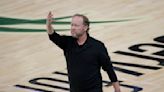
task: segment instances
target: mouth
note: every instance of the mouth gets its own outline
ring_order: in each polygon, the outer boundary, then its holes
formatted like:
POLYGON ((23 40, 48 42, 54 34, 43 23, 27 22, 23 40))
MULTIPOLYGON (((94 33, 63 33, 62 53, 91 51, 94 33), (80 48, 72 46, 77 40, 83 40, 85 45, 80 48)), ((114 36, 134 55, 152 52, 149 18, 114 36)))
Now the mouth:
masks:
POLYGON ((73 38, 77 38, 77 37, 76 33, 72 32, 71 33, 71 34, 73 38))

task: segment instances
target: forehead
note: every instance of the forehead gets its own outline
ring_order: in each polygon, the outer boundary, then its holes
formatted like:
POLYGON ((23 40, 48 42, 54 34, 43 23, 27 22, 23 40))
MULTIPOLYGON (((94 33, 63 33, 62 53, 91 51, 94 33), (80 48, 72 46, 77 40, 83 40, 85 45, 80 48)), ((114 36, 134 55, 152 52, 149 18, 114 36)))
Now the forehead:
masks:
POLYGON ((83 23, 83 18, 80 16, 73 16, 72 18, 72 22, 76 22, 83 23))

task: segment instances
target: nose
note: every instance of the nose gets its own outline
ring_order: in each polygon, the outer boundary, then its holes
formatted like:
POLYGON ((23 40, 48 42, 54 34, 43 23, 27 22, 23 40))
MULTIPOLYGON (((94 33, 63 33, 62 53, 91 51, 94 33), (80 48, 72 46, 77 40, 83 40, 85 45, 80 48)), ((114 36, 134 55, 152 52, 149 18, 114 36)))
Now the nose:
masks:
POLYGON ((71 28, 71 29, 75 29, 75 27, 72 23, 71 28))
POLYGON ((71 25, 71 31, 74 31, 75 30, 75 26, 73 25, 71 25))
POLYGON ((75 30, 73 26, 71 26, 71 32, 72 34, 74 30, 75 30))

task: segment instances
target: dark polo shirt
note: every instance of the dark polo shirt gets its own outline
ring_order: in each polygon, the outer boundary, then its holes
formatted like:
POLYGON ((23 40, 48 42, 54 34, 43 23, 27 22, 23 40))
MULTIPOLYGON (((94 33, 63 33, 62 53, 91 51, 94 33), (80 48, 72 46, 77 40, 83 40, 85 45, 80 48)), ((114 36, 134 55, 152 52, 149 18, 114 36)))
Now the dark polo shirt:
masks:
POLYGON ((107 72, 112 83, 117 81, 117 79, 116 75, 113 69, 112 62, 111 64, 110 58, 105 47, 103 43, 93 38, 88 35, 86 42, 81 46, 79 46, 75 38, 74 38, 70 36, 61 36, 55 32, 51 35, 49 35, 50 40, 52 41, 58 46, 62 49, 63 49, 65 57, 67 62, 68 76, 70 84, 70 91, 73 92, 102 92, 102 77, 100 72, 101 66, 103 70, 107 72))

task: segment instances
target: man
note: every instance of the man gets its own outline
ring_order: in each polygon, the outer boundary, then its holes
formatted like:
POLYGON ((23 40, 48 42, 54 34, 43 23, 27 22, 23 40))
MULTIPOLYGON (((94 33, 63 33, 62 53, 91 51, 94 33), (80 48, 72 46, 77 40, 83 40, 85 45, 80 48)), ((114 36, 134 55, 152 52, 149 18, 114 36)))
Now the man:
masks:
POLYGON ((83 15, 77 14, 72 17, 71 28, 71 35, 73 36, 62 36, 56 33, 51 24, 53 20, 52 19, 53 16, 51 12, 48 14, 47 21, 47 31, 49 35, 50 40, 53 42, 63 50, 67 62, 68 76, 70 84, 70 92, 103 92, 102 89, 102 77, 100 72, 101 68, 107 72, 115 90, 115 92, 121 92, 120 89, 119 83, 118 81, 111 62, 106 49, 103 43, 91 37, 90 36, 88 32, 89 30, 89 21, 87 17, 83 15))

